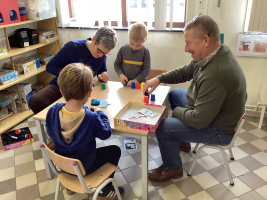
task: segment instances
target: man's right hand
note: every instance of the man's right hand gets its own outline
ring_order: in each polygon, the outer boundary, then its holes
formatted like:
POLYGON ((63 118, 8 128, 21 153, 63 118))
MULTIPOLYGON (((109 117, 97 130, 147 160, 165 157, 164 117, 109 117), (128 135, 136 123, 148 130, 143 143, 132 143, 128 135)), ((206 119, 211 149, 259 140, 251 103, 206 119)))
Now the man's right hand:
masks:
POLYGON ((147 81, 144 86, 143 89, 143 93, 145 96, 145 92, 148 91, 149 88, 151 88, 149 91, 149 95, 157 88, 160 83, 160 80, 156 77, 152 79, 147 81))
POLYGON ((123 85, 126 85, 128 81, 128 79, 124 74, 121 74, 119 75, 120 81, 123 85))

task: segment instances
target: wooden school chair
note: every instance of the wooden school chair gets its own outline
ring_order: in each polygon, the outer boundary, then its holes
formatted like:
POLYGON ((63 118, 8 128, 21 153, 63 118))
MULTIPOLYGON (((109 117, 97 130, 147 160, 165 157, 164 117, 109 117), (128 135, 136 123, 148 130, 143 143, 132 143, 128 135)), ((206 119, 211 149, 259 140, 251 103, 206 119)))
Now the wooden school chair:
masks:
MULTIPOLYGON (((224 150, 229 149, 230 157, 231 160, 234 160, 233 154, 231 148, 235 140, 240 132, 243 125, 245 121, 246 117, 242 116, 239 121, 235 129, 235 132, 233 137, 231 141, 228 145, 220 145, 206 144, 200 147, 197 152, 196 156, 190 169, 188 173, 186 174, 189 176, 191 176, 192 171, 201 152, 204 148, 210 148, 219 150, 222 154, 226 165, 226 167, 230 182, 230 185, 234 185, 233 178, 232 180, 232 175, 230 170, 229 163, 224 150)), ((196 151, 199 145, 199 143, 197 143, 193 151, 193 153, 196 153, 196 151)))
POLYGON ((118 187, 114 179, 108 177, 119 168, 110 163, 105 164, 94 172, 90 174, 85 176, 86 173, 82 164, 80 160, 65 157, 58 154, 48 148, 44 142, 40 147, 45 160, 47 160, 54 173, 58 175, 58 177, 55 196, 55 200, 59 199, 58 198, 58 194, 60 189, 60 184, 64 185, 68 189, 74 192, 79 193, 94 193, 93 200, 97 200, 97 197, 99 193, 108 183, 112 182, 118 198, 120 200, 122 200, 118 187), (56 165, 59 169, 61 170, 57 170, 56 165))

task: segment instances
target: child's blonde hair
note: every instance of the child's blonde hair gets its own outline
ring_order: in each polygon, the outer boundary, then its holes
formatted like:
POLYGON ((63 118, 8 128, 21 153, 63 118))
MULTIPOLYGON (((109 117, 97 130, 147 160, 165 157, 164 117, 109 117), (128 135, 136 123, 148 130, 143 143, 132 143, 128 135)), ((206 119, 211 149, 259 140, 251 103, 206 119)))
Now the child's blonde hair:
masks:
POLYGON ((148 33, 146 25, 143 23, 135 23, 131 25, 129 31, 129 38, 132 39, 137 42, 144 42, 147 37, 148 33))
POLYGON ((64 96, 65 100, 68 101, 72 99, 77 100, 82 100, 92 88, 93 86, 93 73, 91 69, 87 66, 81 63, 72 63, 63 68, 63 69, 60 73, 58 79, 58 84, 63 96, 64 96))

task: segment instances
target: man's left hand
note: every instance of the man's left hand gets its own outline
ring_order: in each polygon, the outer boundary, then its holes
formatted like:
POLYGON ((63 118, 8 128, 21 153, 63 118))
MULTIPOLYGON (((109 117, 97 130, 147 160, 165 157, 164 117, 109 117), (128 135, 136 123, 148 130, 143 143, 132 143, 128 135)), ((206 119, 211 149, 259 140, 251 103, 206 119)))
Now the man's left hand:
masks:
POLYGON ((100 80, 106 83, 109 79, 109 76, 107 72, 103 72, 103 73, 98 75, 99 80, 100 80))

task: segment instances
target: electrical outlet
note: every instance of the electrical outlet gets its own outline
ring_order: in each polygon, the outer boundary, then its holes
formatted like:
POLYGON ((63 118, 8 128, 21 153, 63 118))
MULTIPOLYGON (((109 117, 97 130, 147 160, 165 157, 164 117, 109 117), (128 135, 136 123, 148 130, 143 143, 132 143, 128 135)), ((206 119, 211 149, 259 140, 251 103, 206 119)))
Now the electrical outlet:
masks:
POLYGON ((204 9, 205 4, 205 0, 197 0, 197 8, 200 9, 204 9))

